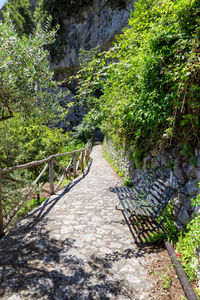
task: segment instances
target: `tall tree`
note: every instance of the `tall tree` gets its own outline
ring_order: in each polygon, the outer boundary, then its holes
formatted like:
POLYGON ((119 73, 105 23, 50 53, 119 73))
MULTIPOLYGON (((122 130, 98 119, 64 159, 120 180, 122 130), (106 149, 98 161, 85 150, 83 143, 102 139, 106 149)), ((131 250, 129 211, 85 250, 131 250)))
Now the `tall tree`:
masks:
POLYGON ((58 99, 61 95, 56 95, 51 91, 56 89, 59 84, 53 80, 53 73, 50 69, 48 59, 48 51, 44 49, 44 46, 53 42, 55 37, 56 30, 50 30, 50 20, 48 20, 44 29, 42 29, 40 25, 38 25, 34 34, 20 37, 16 31, 7 11, 4 15, 4 21, 0 21, 0 106, 0 121, 3 121, 14 116, 15 113, 19 113, 22 115, 29 115, 30 113, 35 113, 42 114, 43 120, 45 122, 50 118, 53 112, 57 112, 59 104, 58 99))

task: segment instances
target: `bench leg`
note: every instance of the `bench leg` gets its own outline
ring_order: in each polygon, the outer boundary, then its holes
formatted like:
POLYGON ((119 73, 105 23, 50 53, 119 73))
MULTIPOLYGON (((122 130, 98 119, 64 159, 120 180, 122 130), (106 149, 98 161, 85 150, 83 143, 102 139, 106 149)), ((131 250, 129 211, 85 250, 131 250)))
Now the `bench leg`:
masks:
POLYGON ((157 223, 157 225, 152 227, 153 228, 141 229, 143 230, 138 230, 137 234, 134 240, 136 244, 137 242, 138 237, 139 239, 140 234, 141 234, 145 232, 149 232, 154 231, 162 226, 163 223, 166 217, 167 212, 167 208, 165 208, 165 212, 163 217, 161 221, 158 223, 155 219, 155 223, 157 223))
POLYGON ((124 210, 119 208, 120 202, 116 205, 116 210, 118 210, 122 211, 124 210))

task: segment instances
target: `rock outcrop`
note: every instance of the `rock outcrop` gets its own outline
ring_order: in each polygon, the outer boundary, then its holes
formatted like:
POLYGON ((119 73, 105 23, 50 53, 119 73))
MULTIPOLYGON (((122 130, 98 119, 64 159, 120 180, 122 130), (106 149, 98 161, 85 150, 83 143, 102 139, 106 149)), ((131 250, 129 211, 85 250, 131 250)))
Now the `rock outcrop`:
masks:
MULTIPOLYGON (((60 81, 68 79, 68 77, 74 75, 77 71, 79 63, 79 59, 80 49, 89 50, 96 47, 100 47, 101 50, 108 50, 112 45, 112 43, 115 39, 115 35, 122 33, 122 29, 127 26, 131 10, 133 10, 135 0, 95 0, 87 2, 89 3, 78 10, 74 10, 69 15, 69 10, 65 9, 61 12, 62 23, 62 27, 59 32, 59 39, 58 37, 59 44, 54 55, 51 56, 51 66, 55 73, 56 79, 60 81)), ((69 113, 66 117, 67 123, 63 122, 58 126, 70 131, 73 127, 78 125, 86 112, 87 108, 78 103, 78 105, 75 104, 70 108, 69 113)), ((71 82, 67 87, 71 92, 70 97, 73 98, 76 86, 76 82, 71 82)))
POLYGON ((80 10, 75 11, 69 16, 67 11, 62 11, 62 23, 64 24, 60 33, 59 33, 61 41, 60 49, 60 55, 51 58, 52 69, 56 72, 58 79, 64 79, 68 75, 70 75, 77 70, 78 64, 78 60, 80 49, 89 50, 92 48, 99 46, 103 50, 111 47, 116 34, 122 33, 122 28, 128 25, 128 21, 130 16, 130 12, 133 8, 134 0, 93 0, 91 4, 87 5, 80 10))

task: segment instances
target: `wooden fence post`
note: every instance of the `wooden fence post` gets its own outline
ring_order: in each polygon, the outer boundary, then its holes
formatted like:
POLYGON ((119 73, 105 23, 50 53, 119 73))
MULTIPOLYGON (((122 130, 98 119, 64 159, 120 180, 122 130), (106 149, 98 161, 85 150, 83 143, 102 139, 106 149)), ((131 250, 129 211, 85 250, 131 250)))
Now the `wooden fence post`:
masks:
POLYGON ((50 187, 50 191, 53 196, 54 193, 54 179, 53 164, 53 159, 50 159, 49 164, 49 177, 50 187))
POLYGON ((87 146, 86 151, 86 164, 88 164, 89 160, 89 146, 87 146))
POLYGON ((73 155, 73 175, 75 179, 77 175, 76 170, 76 152, 74 152, 73 155))
POLYGON ((2 202, 2 185, 3 177, 1 172, 0 175, 0 238, 2 238, 5 234, 4 235, 3 222, 3 217, 2 202))
POLYGON ((83 173, 84 171, 84 158, 85 152, 83 149, 81 157, 81 169, 83 173))

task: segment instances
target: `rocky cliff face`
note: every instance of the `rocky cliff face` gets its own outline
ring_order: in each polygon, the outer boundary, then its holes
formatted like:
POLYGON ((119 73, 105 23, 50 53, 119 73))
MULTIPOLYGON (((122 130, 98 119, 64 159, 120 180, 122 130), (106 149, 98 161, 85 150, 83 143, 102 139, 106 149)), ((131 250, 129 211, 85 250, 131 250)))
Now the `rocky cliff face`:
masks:
MULTIPOLYGON (((133 10, 135 0, 94 0, 89 2, 81 8, 69 13, 69 10, 63 9, 60 16, 62 18, 61 22, 62 26, 59 32, 58 45, 55 52, 52 52, 51 61, 51 65, 56 75, 56 79, 63 80, 76 73, 78 66, 78 61, 80 49, 89 50, 92 48, 99 46, 103 50, 110 49, 115 38, 115 35, 121 33, 123 28, 128 25, 131 10, 133 10)), ((67 117, 68 125, 63 122, 59 126, 67 130, 68 130, 79 124, 87 109, 80 105, 74 105, 70 110, 67 117)), ((71 92, 65 102, 72 101, 74 95, 76 83, 73 83, 67 87, 71 90, 71 92)))
POLYGON ((81 9, 73 12, 70 16, 67 11, 62 11, 62 22, 63 24, 60 35, 60 56, 52 56, 51 62, 53 70, 55 71, 59 79, 63 79, 75 72, 78 66, 78 58, 80 49, 89 50, 92 48, 99 46, 103 49, 107 49, 112 45, 115 35, 122 32, 122 28, 128 25, 128 21, 130 14, 130 12, 133 8, 134 0, 93 0, 91 4, 87 5, 81 9))

